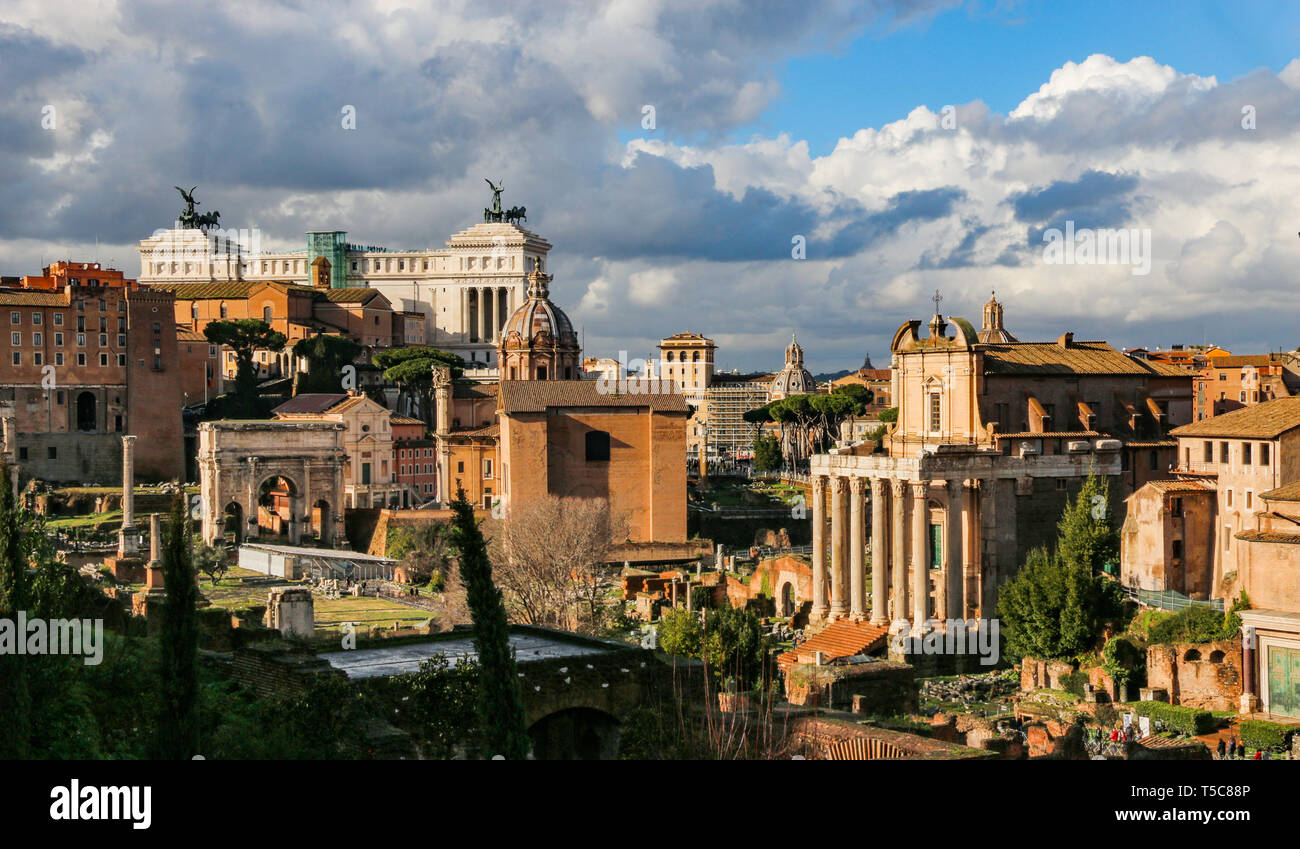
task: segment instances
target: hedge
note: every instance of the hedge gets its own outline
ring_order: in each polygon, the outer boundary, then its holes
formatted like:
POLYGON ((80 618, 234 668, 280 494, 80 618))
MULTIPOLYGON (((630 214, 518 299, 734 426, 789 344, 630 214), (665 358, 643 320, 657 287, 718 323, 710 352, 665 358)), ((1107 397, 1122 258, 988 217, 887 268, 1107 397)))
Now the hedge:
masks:
POLYGON ((1178 706, 1156 701, 1142 701, 1128 704, 1128 708, 1135 714, 1148 717, 1155 721, 1159 721, 1166 729, 1175 731, 1188 736, 1194 736, 1210 733, 1216 728, 1216 722, 1212 714, 1208 711, 1182 706, 1178 706))
POLYGON ((1285 748, 1291 735, 1296 731, 1296 727, 1262 720, 1243 720, 1238 723, 1238 729, 1242 742, 1250 748, 1271 750, 1285 748))

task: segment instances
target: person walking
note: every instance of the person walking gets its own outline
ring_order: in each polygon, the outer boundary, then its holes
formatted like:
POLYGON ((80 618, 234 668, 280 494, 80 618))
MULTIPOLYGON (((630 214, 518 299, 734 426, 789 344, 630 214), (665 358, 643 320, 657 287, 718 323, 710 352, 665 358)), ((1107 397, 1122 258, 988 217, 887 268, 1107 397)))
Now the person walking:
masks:
POLYGON ((1217 759, 1221 760, 1224 759, 1226 747, 1225 741, 1220 737, 1217 744, 1217 759))
POLYGON ((1227 753, 1229 759, 1236 757, 1237 746, 1235 738, 1231 738, 1228 744, 1227 753))

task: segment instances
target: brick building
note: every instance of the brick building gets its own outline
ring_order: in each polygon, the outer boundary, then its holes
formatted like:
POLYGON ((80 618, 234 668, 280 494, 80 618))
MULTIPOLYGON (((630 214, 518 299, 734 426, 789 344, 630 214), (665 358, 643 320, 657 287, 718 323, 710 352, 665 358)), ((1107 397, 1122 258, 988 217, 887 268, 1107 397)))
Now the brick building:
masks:
POLYGON ((13 417, 15 440, 12 453, 25 476, 68 482, 121 482, 121 435, 136 434, 135 467, 139 480, 166 480, 184 477, 184 458, 181 417, 182 383, 171 294, 144 289, 118 271, 87 262, 57 262, 43 270, 43 276, 22 278, 15 286, 0 289, 0 304, 9 344, 0 366, 0 403, 7 404, 5 415, 13 417))
POLYGON ((1291 363, 1279 354, 1210 357, 1197 376, 1195 386, 1195 420, 1200 420, 1274 399, 1294 395, 1300 388, 1300 376, 1291 370, 1291 363))
POLYGON ((394 461, 397 467, 397 481, 402 488, 402 508, 416 507, 437 497, 437 441, 426 437, 425 426, 421 420, 393 414, 391 418, 391 424, 394 447, 394 461))

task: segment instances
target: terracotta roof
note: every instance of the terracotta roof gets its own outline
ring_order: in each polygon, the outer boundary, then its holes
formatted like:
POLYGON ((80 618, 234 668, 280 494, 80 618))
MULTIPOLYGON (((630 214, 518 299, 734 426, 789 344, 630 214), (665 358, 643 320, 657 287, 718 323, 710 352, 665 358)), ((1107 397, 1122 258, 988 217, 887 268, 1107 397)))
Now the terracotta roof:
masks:
POLYGON ((874 625, 846 620, 837 620, 792 650, 782 653, 778 658, 778 665, 783 671, 800 662, 800 657, 812 657, 814 652, 821 651, 827 660, 863 654, 883 645, 889 634, 889 625, 874 625))
POLYGON ((469 428, 453 429, 450 436, 459 437, 490 437, 494 438, 499 436, 499 424, 491 424, 475 428, 469 428))
POLYGON ((1155 441, 1129 441, 1124 444, 1128 447, 1141 448, 1164 447, 1177 447, 1177 442, 1174 440, 1157 440, 1155 441))
POLYGON ((1255 542, 1289 544, 1300 544, 1300 534, 1258 531, 1241 531, 1235 535, 1236 539, 1249 542, 1255 542))
POLYGON ((299 395, 273 409, 271 414, 278 415, 289 415, 320 414, 329 410, 348 398, 347 394, 319 393, 309 393, 299 395))
POLYGON ((64 292, 53 292, 0 290, 0 305, 9 306, 70 306, 70 298, 64 292))
POLYGON ((378 290, 362 287, 349 288, 313 290, 318 297, 333 303, 364 303, 381 294, 378 290))
POLYGON ((1258 367, 1272 365, 1281 365, 1281 360, 1267 354, 1259 355, 1241 355, 1210 357, 1210 365, 1214 368, 1230 368, 1248 366, 1254 366, 1258 367))
POLYGON ((1103 433, 1096 431, 1054 431, 1052 432, 1028 432, 996 433, 994 438, 1003 439, 1080 439, 1107 438, 1103 433))
POLYGON ((1259 494, 1260 498, 1276 501, 1289 501, 1300 502, 1300 480, 1259 494))
POLYGON ((254 289, 268 284, 304 292, 312 292, 310 288, 293 283, 277 281, 226 281, 209 283, 168 283, 146 284, 142 287, 151 290, 172 292, 177 300, 240 299, 247 298, 254 289))
POLYGON ((1300 426, 1300 397, 1285 397, 1219 415, 1179 427, 1170 432, 1174 437, 1211 436, 1274 438, 1283 433, 1300 426))
POLYGON ((1215 492, 1215 487, 1198 480, 1150 480, 1147 485, 1158 491, 1166 493, 1173 492, 1215 492))
POLYGON ((676 392, 676 385, 672 381, 652 382, 650 387, 658 387, 662 391, 615 394, 600 391, 601 382, 588 380, 569 380, 513 381, 500 381, 500 408, 504 413, 542 412, 555 407, 646 407, 655 412, 675 412, 685 414, 689 410, 684 397, 676 392))
POLYGON ((390 416, 390 423, 394 425, 422 425, 425 423, 422 420, 410 417, 395 415, 390 416))
POLYGON ((178 342, 202 342, 207 343, 208 341, 206 337, 203 333, 179 326, 177 326, 176 334, 178 342))
POLYGON ((496 387, 488 384, 480 384, 454 383, 452 388, 453 392, 453 398, 468 399, 476 398, 483 399, 496 397, 497 392, 496 387))
POLYGON ((1046 375, 1057 374, 1121 374, 1163 376, 1187 376, 1186 370, 1165 364, 1142 361, 1128 356, 1103 341, 1072 341, 1067 347, 1054 342, 981 344, 980 348, 984 353, 984 374, 1046 375))

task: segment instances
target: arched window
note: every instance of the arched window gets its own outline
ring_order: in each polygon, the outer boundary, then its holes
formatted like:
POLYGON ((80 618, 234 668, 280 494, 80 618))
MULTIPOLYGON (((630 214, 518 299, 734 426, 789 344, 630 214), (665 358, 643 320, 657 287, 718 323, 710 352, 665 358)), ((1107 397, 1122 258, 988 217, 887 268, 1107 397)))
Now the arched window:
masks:
POLYGON ((1189 662, 1194 662, 1201 661, 1202 659, 1200 652, 1196 649, 1189 649, 1184 656, 1184 661, 1189 662))
POLYGON ((1216 650, 1210 653, 1209 662, 1216 664, 1222 664, 1225 656, 1223 651, 1220 650, 1216 650))
POLYGON ((77 396, 76 405, 77 431, 95 431, 97 427, 97 400, 92 392, 82 392, 77 396))
POLYGON ((226 302, 221 302, 219 308, 219 315, 222 320, 228 318, 228 308, 226 302))
POLYGON ((262 320, 269 325, 273 319, 273 307, 269 304, 263 305, 262 316, 262 320))

